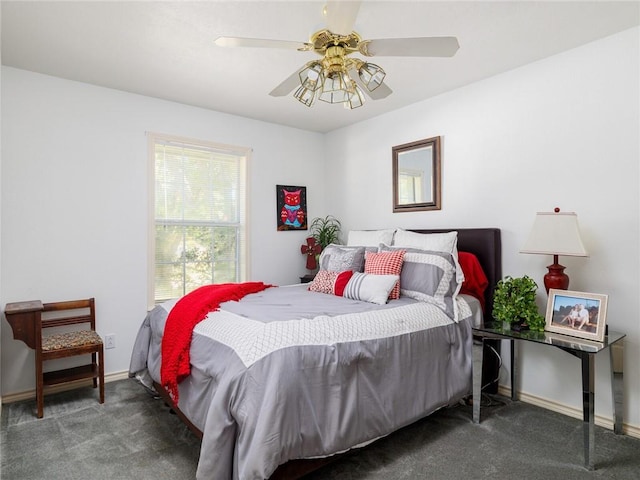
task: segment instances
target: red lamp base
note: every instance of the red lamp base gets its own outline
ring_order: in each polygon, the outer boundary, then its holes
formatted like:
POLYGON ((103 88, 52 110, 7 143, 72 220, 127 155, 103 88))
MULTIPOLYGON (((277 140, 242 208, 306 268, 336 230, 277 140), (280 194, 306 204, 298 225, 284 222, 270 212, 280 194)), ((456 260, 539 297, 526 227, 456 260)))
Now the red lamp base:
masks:
POLYGON ((564 273, 565 267, 557 263, 557 259, 552 265, 547 266, 548 272, 544 277, 544 284, 548 294, 550 288, 557 289, 567 290, 569 286, 569 277, 564 273))

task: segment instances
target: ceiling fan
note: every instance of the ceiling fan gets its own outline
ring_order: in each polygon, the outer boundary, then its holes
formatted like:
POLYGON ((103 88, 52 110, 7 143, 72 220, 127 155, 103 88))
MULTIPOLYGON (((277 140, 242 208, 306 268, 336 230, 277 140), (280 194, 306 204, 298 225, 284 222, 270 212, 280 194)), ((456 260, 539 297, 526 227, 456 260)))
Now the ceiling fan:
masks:
POLYGON ((459 45, 456 37, 424 37, 363 40, 359 34, 352 30, 360 5, 361 1, 341 1, 337 0, 328 2, 324 8, 327 28, 314 33, 308 42, 229 37, 218 37, 215 41, 215 45, 227 47, 247 47, 293 49, 304 52, 313 51, 323 58, 307 62, 303 67, 292 74, 270 92, 271 96, 278 97, 287 95, 295 89, 294 97, 306 106, 311 107, 317 99, 330 103, 341 103, 347 108, 351 109, 361 107, 365 102, 364 91, 373 100, 385 98, 393 92, 383 81, 386 75, 385 71, 378 65, 364 61, 350 55, 358 53, 366 57, 384 56, 433 57, 451 57, 458 51, 459 45))

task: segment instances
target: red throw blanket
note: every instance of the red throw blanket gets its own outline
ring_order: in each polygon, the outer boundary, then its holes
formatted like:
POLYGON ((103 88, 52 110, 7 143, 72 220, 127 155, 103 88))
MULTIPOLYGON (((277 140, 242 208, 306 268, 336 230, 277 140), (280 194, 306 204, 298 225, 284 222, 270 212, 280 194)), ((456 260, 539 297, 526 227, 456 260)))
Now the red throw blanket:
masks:
POLYGON ((166 323, 162 343, 161 383, 177 406, 179 396, 178 391, 178 384, 190 374, 190 347, 193 330, 197 324, 205 318, 208 313, 218 309, 220 304, 226 301, 237 301, 246 295, 259 292, 271 286, 260 282, 245 282, 208 285, 199 288, 181 298, 170 311, 166 323))
MULTIPOLYGON (((461 288, 460 293, 472 295, 480 301, 483 312, 485 307, 485 291, 489 283, 480 263, 476 256, 470 253, 459 251, 459 263, 464 273, 465 279, 461 288)), ((486 314, 491 315, 491 312, 486 312, 486 314)))

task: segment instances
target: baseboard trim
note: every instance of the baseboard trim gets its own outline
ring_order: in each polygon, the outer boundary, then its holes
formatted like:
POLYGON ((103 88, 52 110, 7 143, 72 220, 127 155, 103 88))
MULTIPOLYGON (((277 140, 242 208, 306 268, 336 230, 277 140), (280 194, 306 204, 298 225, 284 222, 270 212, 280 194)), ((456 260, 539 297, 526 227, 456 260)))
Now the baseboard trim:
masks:
MULTIPOLYGON (((56 393, 71 390, 79 387, 92 385, 92 379, 84 379, 61 384, 53 385, 45 388, 45 394, 56 393)), ((36 394, 35 388, 27 391, 5 394, 4 394, 1 399, 2 404, 6 404, 31 399, 35 399, 36 394)), ((129 378, 128 371, 123 371, 105 374, 105 383, 121 380, 129 378)))
MULTIPOLYGON (((583 419, 583 411, 577 408, 523 392, 519 392, 518 397, 519 401, 537 406, 559 413, 581 420, 583 419)), ((596 414, 594 422, 597 425, 608 429, 613 430, 613 422, 612 417, 607 417, 596 414)), ((627 423, 623 423, 623 433, 631 437, 640 438, 640 427, 631 425, 627 423)), ((501 385, 497 388, 499 394, 509 397, 511 396, 511 388, 501 385)))

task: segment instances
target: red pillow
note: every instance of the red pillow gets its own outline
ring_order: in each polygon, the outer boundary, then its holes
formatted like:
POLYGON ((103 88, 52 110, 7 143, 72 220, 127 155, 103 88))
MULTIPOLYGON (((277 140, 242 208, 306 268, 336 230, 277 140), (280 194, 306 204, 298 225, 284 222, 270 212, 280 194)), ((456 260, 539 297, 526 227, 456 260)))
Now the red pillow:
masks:
POLYGON ((339 296, 344 296, 344 290, 347 284, 353 275, 353 271, 348 270, 339 273, 334 283, 334 295, 339 296))
POLYGON ((459 251, 458 254, 458 260, 464 274, 465 279, 461 287, 460 293, 471 295, 477 298, 480 302, 484 311, 485 303, 484 293, 489 283, 480 263, 476 256, 472 253, 459 251))
POLYGON ((332 294, 338 296, 342 296, 346 285, 353 274, 351 270, 341 272, 337 272, 324 270, 320 270, 308 287, 309 291, 328 294, 332 294))
MULTIPOLYGON (((376 252, 365 252, 365 262, 364 273, 380 275, 400 275, 406 250, 393 250, 395 251, 376 252)), ((400 283, 398 279, 389 296, 388 299, 398 299, 400 295, 400 283)))

